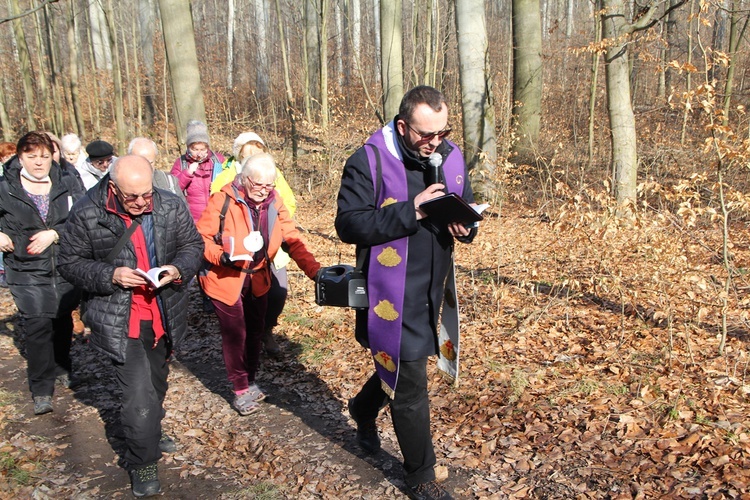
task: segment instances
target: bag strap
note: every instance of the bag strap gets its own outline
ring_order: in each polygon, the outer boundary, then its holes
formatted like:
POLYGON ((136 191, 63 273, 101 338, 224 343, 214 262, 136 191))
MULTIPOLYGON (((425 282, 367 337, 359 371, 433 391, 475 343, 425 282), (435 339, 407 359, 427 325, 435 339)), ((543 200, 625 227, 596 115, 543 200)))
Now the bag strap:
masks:
POLYGON ((213 238, 216 243, 220 245, 223 243, 223 232, 224 230, 226 213, 227 213, 230 202, 230 196, 225 193, 225 198, 219 217, 219 230, 213 238))
POLYGON ((119 253, 125 245, 136 230, 140 225, 140 219, 132 219, 131 225, 129 226, 119 239, 115 245, 105 258, 104 262, 111 264, 113 263, 115 258, 119 253))

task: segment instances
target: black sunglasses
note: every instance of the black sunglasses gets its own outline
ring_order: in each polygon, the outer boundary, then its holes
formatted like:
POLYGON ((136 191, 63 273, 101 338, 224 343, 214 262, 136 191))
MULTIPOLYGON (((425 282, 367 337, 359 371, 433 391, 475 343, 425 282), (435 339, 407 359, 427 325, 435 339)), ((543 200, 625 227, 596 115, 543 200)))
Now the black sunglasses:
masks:
POLYGON ((444 129, 440 131, 436 132, 428 133, 423 133, 418 131, 411 126, 408 122, 404 121, 407 127, 415 133, 424 141, 432 141, 436 137, 443 139, 451 133, 452 129, 449 125, 444 129))

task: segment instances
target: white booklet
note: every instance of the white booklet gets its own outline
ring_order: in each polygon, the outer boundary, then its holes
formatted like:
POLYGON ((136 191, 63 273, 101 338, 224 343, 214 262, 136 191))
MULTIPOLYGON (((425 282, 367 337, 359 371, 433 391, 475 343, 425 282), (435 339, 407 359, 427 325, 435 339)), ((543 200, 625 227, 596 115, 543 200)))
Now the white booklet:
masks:
MULTIPOLYGON (((253 255, 249 253, 235 254, 235 242, 234 237, 230 236, 223 237, 224 247, 230 257, 230 261, 236 261, 240 260, 251 261, 253 260, 253 255)), ((242 250, 247 251, 243 246, 242 250)))
POLYGON ((160 287, 160 275, 168 271, 168 269, 164 267, 156 267, 145 271, 139 268, 134 271, 144 277, 147 281, 151 283, 154 288, 160 287))

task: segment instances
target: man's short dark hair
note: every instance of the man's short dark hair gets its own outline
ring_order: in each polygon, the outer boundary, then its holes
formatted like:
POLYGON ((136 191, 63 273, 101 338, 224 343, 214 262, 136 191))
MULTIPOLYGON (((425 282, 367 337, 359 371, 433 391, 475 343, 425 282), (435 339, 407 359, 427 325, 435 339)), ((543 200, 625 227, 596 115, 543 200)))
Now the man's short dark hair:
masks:
POLYGON ((408 122, 411 118, 416 107, 421 104, 426 104, 436 112, 442 111, 443 105, 447 106, 446 99, 442 92, 430 86, 421 85, 413 88, 406 92, 400 104, 399 111, 399 118, 408 122))

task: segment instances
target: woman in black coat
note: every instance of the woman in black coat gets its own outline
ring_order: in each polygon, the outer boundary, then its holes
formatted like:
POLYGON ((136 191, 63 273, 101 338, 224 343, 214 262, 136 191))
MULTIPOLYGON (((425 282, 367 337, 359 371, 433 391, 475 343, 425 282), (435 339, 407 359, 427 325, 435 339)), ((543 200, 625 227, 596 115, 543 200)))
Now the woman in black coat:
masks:
POLYGON ((9 161, 0 180, 0 250, 4 255, 7 282, 23 321, 26 343, 28 381, 34 402, 34 412, 38 415, 52 411, 51 401, 56 381, 66 386, 70 386, 72 325, 71 311, 78 305, 79 293, 57 273, 56 266, 58 240, 73 203, 84 194, 76 178, 64 171, 52 159, 54 145, 45 133, 29 132, 20 139, 17 145, 17 155, 9 161))

